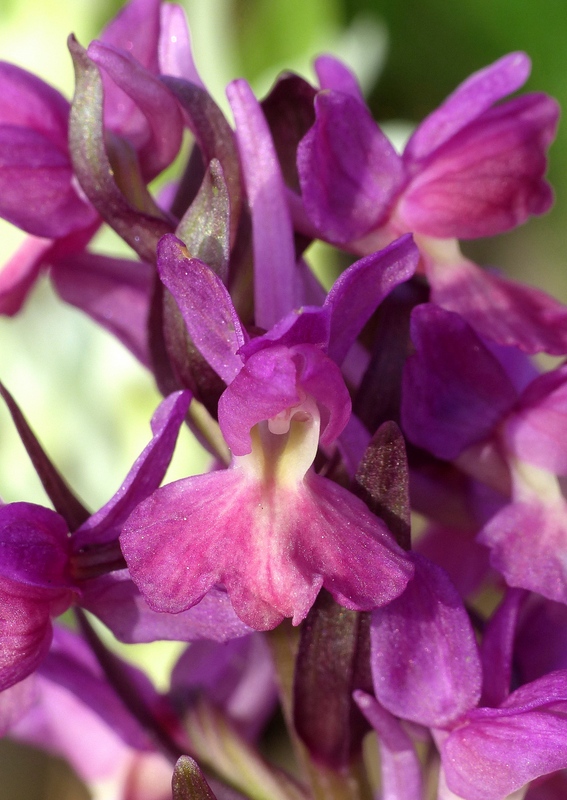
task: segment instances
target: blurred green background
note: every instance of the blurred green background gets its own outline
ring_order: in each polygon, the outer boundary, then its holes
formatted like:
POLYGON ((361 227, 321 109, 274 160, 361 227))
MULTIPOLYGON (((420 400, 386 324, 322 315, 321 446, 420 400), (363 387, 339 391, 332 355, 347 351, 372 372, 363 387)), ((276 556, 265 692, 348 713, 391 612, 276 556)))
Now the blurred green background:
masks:
MULTIPOLYGON (((359 76, 377 120, 413 125, 436 107, 466 76, 512 50, 527 50, 534 63, 527 89, 551 93, 563 104, 567 97, 567 56, 564 0, 543 0, 539 3, 519 3, 514 0, 427 0, 185 0, 198 68, 214 96, 224 105, 223 86, 234 77, 245 76, 263 94, 281 69, 293 69, 309 76, 312 57, 326 50, 346 60, 359 76)), ((159 399, 148 375, 110 337, 75 310, 62 305, 45 282, 36 288, 23 313, 14 319, 0 319, 0 376, 16 397, 53 458, 88 505, 95 508, 113 494, 149 436, 148 420, 159 399)), ((37 0, 0 0, 0 58, 17 63, 39 74, 70 97, 72 93, 72 70, 65 43, 71 30, 86 45, 122 4, 105 0, 60 0, 48 7, 37 0)), ((556 191, 556 205, 552 213, 502 237, 464 247, 480 262, 496 265, 567 300, 567 282, 564 261, 567 250, 567 132, 563 126, 551 151, 549 178, 556 191)), ((0 799, 5 800, 67 800, 85 796, 77 786, 62 782, 60 767, 38 756, 30 769, 30 754, 6 742, 0 744, 0 799)), ((4 409, 0 408, 0 497, 7 501, 47 502, 4 409)), ((169 477, 202 469, 205 462, 186 436, 169 477)), ((2 261, 13 251, 23 236, 3 222, 0 226, 2 261)), ((102 246, 112 249, 115 245, 110 237, 102 246)), ((99 800, 113 797, 105 789, 99 800)))

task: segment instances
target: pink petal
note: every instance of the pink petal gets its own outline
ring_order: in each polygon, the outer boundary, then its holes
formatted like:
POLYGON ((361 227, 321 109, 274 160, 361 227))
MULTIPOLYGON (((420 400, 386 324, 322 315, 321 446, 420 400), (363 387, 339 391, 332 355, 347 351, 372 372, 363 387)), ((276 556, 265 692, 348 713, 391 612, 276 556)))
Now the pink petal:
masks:
POLYGON ((475 705, 480 697, 481 687, 481 664, 473 631, 466 611, 456 590, 443 570, 420 556, 413 555, 416 571, 403 594, 388 605, 373 611, 371 633, 373 681, 377 698, 384 707, 396 716, 431 727, 444 726, 475 705))
POLYGON ((292 617, 296 625, 306 616, 322 584, 346 607, 368 609, 388 602, 402 591, 413 568, 382 523, 368 511, 362 502, 337 485, 313 474, 297 487, 269 487, 239 467, 179 481, 159 489, 132 514, 121 535, 121 545, 132 576, 153 609, 175 613, 194 605, 214 583, 224 583, 238 616, 255 629, 273 628, 285 617, 292 617))
POLYGON ((447 309, 458 312, 483 336, 503 345, 515 346, 527 353, 545 352, 555 355, 567 354, 567 307, 542 291, 530 286, 526 286, 481 269, 471 262, 464 259, 458 263, 447 265, 428 264, 427 273, 432 289, 431 301, 447 309))
POLYGON ((298 167, 305 210, 317 229, 331 242, 345 243, 361 237, 378 226, 404 179, 401 160, 364 105, 346 94, 328 90, 318 93, 316 100, 316 122, 298 146, 298 167))
POLYGON ((466 80, 445 100, 443 104, 422 122, 409 141, 404 155, 406 159, 416 160, 426 157, 456 134, 464 127, 488 109, 497 101, 521 87, 528 78, 531 68, 530 60, 525 53, 517 52, 507 55, 485 68, 475 73, 466 80))
POLYGON ((551 188, 543 179, 547 167, 546 150, 554 135, 559 112, 557 104, 548 96, 531 94, 523 96, 487 112, 436 151, 412 181, 399 202, 397 213, 409 230, 439 238, 475 238, 493 235, 509 230, 525 222, 529 216, 542 214, 549 209, 553 198, 551 188))
POLYGON ((567 531, 567 504, 562 499, 544 504, 536 499, 529 502, 513 502, 503 509, 483 528, 477 540, 491 549, 491 565, 503 575, 510 586, 530 589, 550 599, 567 603, 567 566, 566 553, 567 531))
POLYGON ((287 205, 285 186, 268 125, 260 106, 247 83, 241 79, 227 86, 227 95, 234 115, 236 126, 236 135, 245 186, 251 211, 254 260, 255 321, 258 326, 268 329, 294 308, 295 254, 291 216, 287 205))

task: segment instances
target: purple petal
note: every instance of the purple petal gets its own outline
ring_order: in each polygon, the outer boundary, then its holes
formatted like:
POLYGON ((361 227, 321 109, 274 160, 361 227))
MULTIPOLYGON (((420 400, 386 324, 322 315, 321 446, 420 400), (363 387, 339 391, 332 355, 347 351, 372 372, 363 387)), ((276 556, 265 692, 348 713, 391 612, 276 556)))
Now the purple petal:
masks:
POLYGON ((567 603, 567 563, 566 559, 567 523, 567 504, 561 499, 544 504, 536 497, 531 501, 510 503, 488 523, 479 534, 478 541, 491 549, 491 565, 503 574, 509 585, 532 590, 550 599, 567 603))
POLYGON ((70 104, 59 92, 36 76, 10 63, 0 62, 0 94, 2 101, 0 108, 0 126, 16 126, 40 132, 56 147, 65 153, 67 144, 67 133, 70 104))
POLYGON ((514 662, 521 682, 530 682, 555 670, 567 669, 567 608, 565 604, 548 600, 538 595, 530 595, 521 612, 515 640, 514 662))
POLYGON ((159 41, 159 70, 161 74, 181 78, 199 86, 204 89, 204 85, 195 66, 192 53, 191 38, 184 10, 180 5, 169 3, 161 4, 160 13, 161 26, 159 41))
POLYGON ((555 355, 564 355, 567 351, 567 307, 542 291, 504 278, 494 273, 481 269, 471 262, 464 259, 449 266, 429 264, 427 271, 432 290, 431 298, 433 302, 464 317, 482 336, 503 345, 514 346, 530 354, 545 352, 555 355))
POLYGON ((157 75, 157 46, 159 34, 161 0, 129 0, 103 30, 101 36, 101 40, 104 44, 123 49, 128 52, 147 69, 157 75))
POLYGON ((72 592, 63 589, 53 590, 26 585, 0 577, 0 692, 23 680, 36 670, 48 651, 52 636, 51 612, 60 613, 68 608, 72 600, 72 592))
POLYGON ((444 569, 463 598, 467 597, 480 588, 489 573, 489 554, 486 548, 478 544, 475 539, 478 532, 478 526, 467 528, 450 527, 439 525, 433 525, 428 527, 423 535, 419 537, 415 545, 418 552, 444 569))
POLYGON ((26 299, 28 294, 38 277, 44 256, 52 246, 52 239, 43 239, 30 236, 26 238, 21 246, 4 266, 0 272, 0 314, 11 316, 17 313, 21 308, 26 299))
POLYGON ((462 318, 435 305, 425 304, 413 309, 411 321, 411 337, 417 352, 407 360, 404 378, 402 405, 402 418, 404 430, 412 442, 428 450, 438 457, 451 460, 457 457, 464 449, 488 436, 516 401, 516 392, 510 380, 499 363, 462 318))
MULTIPOLYGON (((142 764, 146 758, 156 758, 147 751, 151 745, 147 736, 106 681, 84 641, 71 632, 56 628, 53 646, 36 678, 38 701, 10 732, 12 736, 66 758, 84 781, 93 782, 107 779, 128 782, 129 790, 136 783, 134 774, 130 773, 130 764, 135 754, 142 764)), ((133 678, 137 688, 141 688, 140 673, 132 668, 129 677, 133 678)), ((149 687, 145 684, 144 695, 150 695, 149 687)), ((153 763, 155 769, 162 765, 153 763)))
POLYGON ((377 733, 381 759, 381 776, 382 800, 421 800, 423 794, 421 766, 413 743, 402 727, 399 721, 383 708, 379 704, 372 696, 357 690, 353 696, 360 709, 377 733))
POLYGON ((364 104, 364 98, 360 86, 356 77, 351 70, 347 67, 338 59, 330 55, 325 54, 317 58, 314 63, 314 66, 321 90, 330 89, 346 94, 364 104))
POLYGON ((97 212, 79 196, 72 185, 73 172, 66 146, 62 148, 55 144, 42 132, 21 127, 0 126, 0 215, 10 222, 35 236, 49 238, 60 238, 77 229, 86 227, 94 221, 97 212))
POLYGON ((206 594, 199 603, 186 611, 174 614, 152 611, 125 569, 82 583, 81 606, 101 619, 120 641, 128 643, 141 643, 161 640, 192 642, 203 639, 215 642, 223 642, 246 635, 252 631, 236 615, 226 592, 213 588, 206 594))
POLYGON ((134 105, 134 109, 126 123, 123 118, 123 110, 124 102, 118 103, 116 115, 112 115, 108 102, 105 103, 105 123, 108 128, 128 139, 138 153, 145 177, 150 180, 171 163, 180 148, 182 135, 182 119, 176 100, 163 83, 140 64, 129 54, 95 41, 91 43, 87 52, 89 57, 110 76, 134 105))
POLYGON ((443 570, 415 553, 413 557, 416 570, 404 593, 385 607, 373 611, 371 629, 371 661, 375 693, 380 703, 394 715, 431 727, 444 726, 475 705, 480 697, 482 675, 480 660, 473 631, 469 619, 458 593, 443 570))
POLYGON ((252 229, 254 260, 255 321, 258 326, 268 329, 294 308, 293 288, 295 281, 295 254, 291 218, 287 203, 284 183, 269 128, 260 106, 247 83, 241 79, 227 86, 227 95, 235 118, 236 134, 244 180, 252 217, 252 229))
POLYGON ((38 696, 36 681, 34 677, 30 677, 14 685, 7 689, 0 691, 0 736, 5 736, 24 714, 37 702, 38 696))
POLYGON ((70 587, 70 583, 67 568, 69 553, 68 528, 63 518, 52 510, 25 502, 7 504, 0 507, 0 548, 3 556, 0 565, 0 575, 4 578, 30 586, 56 590, 70 587))
POLYGON ((135 507, 157 488, 163 479, 172 457, 180 427, 186 415, 191 396, 188 391, 180 391, 170 395, 160 404, 151 421, 153 437, 137 459, 116 494, 98 511, 90 517, 74 534, 73 543, 75 552, 94 543, 105 543, 117 539, 122 524, 135 507))
POLYGON ((405 159, 414 161, 426 157, 456 134, 470 122, 479 116, 497 101, 521 87, 528 78, 531 68, 531 63, 527 55, 521 52, 515 52, 507 55, 485 68, 473 74, 456 89, 439 108, 427 117, 417 129, 409 141, 404 154, 405 159))
POLYGON ((368 609, 388 602, 402 591, 411 573, 411 565, 381 522, 368 511, 362 502, 337 485, 313 474, 297 486, 267 488, 253 475, 249 477, 241 467, 190 478, 162 487, 136 509, 121 534, 121 545, 132 576, 153 609, 175 613, 194 605, 213 584, 224 583, 238 616, 255 629, 271 629, 285 617, 292 617, 296 625, 304 618, 323 584, 341 604, 354 609, 368 609))
POLYGON ((567 475, 567 367, 563 366, 535 379, 521 397, 518 407, 506 422, 505 431, 506 447, 520 460, 560 475, 567 475))
POLYGON ((223 380, 229 384, 242 368, 242 359, 236 354, 246 341, 245 334, 226 287, 210 268, 198 260, 190 257, 183 243, 172 235, 163 237, 158 246, 158 269, 161 279, 176 301, 193 341, 204 357, 223 380))
POLYGON ((470 800, 499 800, 535 778, 565 767, 567 763, 567 726, 565 722, 565 712, 567 697, 567 672, 560 671, 525 686, 512 694, 501 709, 475 709, 467 714, 460 725, 451 732, 441 746, 441 755, 448 785, 453 792, 470 800))
POLYGON ((518 615, 521 604, 525 597, 526 593, 518 590, 508 589, 502 601, 490 618, 483 635, 481 653, 483 668, 483 692, 480 705, 496 706, 505 701, 509 694, 512 674, 512 662, 518 615))
POLYGON ((343 361, 356 338, 376 308, 396 286, 412 277, 416 269, 419 258, 419 253, 409 234, 394 242, 385 249, 361 259, 347 269, 335 283, 327 296, 325 304, 331 311, 331 329, 328 353, 339 364, 343 361))
POLYGON ((298 146, 298 167, 305 211, 326 240, 341 244, 357 239, 376 228, 387 213, 390 204, 401 186, 404 176, 401 160, 364 105, 346 94, 327 90, 318 94, 316 100, 316 123, 298 146))
POLYGON ((154 267, 146 263, 105 257, 85 252, 56 260, 51 265, 51 277, 62 299, 79 308, 119 339, 143 365, 150 366, 147 327, 154 267))
POLYGON ((546 149, 554 137, 559 111, 556 102, 544 95, 531 94, 521 97, 489 111, 436 151, 411 182, 397 208, 397 213, 408 229, 436 238, 475 238, 493 235, 509 230, 525 222, 529 216, 542 214, 549 209, 553 199, 551 188, 543 179, 547 164, 546 149))

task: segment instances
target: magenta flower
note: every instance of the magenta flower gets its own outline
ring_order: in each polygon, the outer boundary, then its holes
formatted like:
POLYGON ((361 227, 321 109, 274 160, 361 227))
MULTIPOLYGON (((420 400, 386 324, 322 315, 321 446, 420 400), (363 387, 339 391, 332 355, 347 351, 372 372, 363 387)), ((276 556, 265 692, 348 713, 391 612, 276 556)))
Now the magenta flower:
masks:
MULTIPOLYGON (((54 89, 38 78, 11 64, 0 63, 0 215, 35 237, 25 242, 2 274, 0 285, 0 313, 13 314, 19 310, 42 267, 72 260, 76 272, 82 272, 81 258, 77 256, 86 246, 102 222, 100 215, 87 198, 75 173, 69 141, 70 104, 54 89)), ((173 161, 181 143, 183 124, 177 101, 159 79, 160 68, 187 72, 187 79, 199 80, 191 60, 188 33, 175 6, 161 14, 161 0, 131 0, 107 27, 99 40, 91 43, 87 53, 100 68, 104 87, 104 125, 113 163, 132 194, 139 190, 137 170, 147 182, 173 161)), ((102 306, 100 284, 104 281, 114 294, 127 293, 139 304, 140 289, 127 280, 123 286, 123 262, 110 259, 100 268, 100 257, 85 269, 86 295, 78 304, 93 306, 92 295, 102 306)), ((145 348, 126 326, 126 343, 147 363, 145 348)), ((63 268, 58 276, 58 285, 70 293, 77 285, 63 268)), ((114 309, 105 309, 107 319, 114 309)), ((99 312, 99 322, 106 318, 99 312)))
POLYGON ((502 344, 515 344, 528 352, 546 351, 557 355, 567 352, 567 309, 542 292, 483 271, 461 255, 457 240, 490 236, 516 227, 533 215, 545 213, 552 203, 552 191, 545 180, 546 152, 555 135, 559 111, 556 101, 543 94, 528 94, 494 105, 526 82, 531 62, 524 53, 512 53, 468 78, 444 103, 418 126, 400 157, 372 118, 357 92, 342 76, 325 70, 325 90, 316 95, 316 122, 297 148, 304 214, 294 202, 296 224, 310 233, 359 253, 367 253, 409 231, 413 232, 432 291, 432 301, 461 314, 483 335, 502 344))
POLYGON ((374 611, 372 617, 372 673, 377 702, 362 693, 357 694, 358 704, 384 739, 383 750, 388 778, 404 791, 399 796, 412 797, 410 790, 418 784, 419 767, 413 744, 405 732, 396 730, 394 716, 431 728, 441 758, 439 798, 461 797, 467 800, 501 800, 533 779, 567 767, 567 726, 564 713, 567 696, 567 670, 559 670, 522 686, 509 694, 513 633, 517 610, 517 596, 505 601, 484 635, 482 661, 466 611, 455 589, 439 568, 418 557, 414 576, 403 594, 386 607, 374 611), (486 699, 487 693, 499 686, 491 706, 486 699), (404 761, 396 763, 396 750, 403 754, 404 761), (481 682, 485 693, 481 700, 481 682))
POLYGON ((483 526, 477 540, 490 548, 490 562, 505 578, 509 585, 533 590, 552 600, 567 602, 567 572, 565 567, 567 520, 567 505, 556 475, 567 475, 567 454, 563 432, 567 427, 567 371, 564 365, 540 376, 523 354, 513 350, 490 348, 459 315, 427 303, 415 309, 412 316, 412 339, 416 351, 406 363, 402 412, 404 429, 411 441, 443 459, 456 461, 463 468, 501 493, 500 504, 483 526))
POLYGON ((249 340, 223 284, 205 264, 187 257, 179 240, 164 236, 158 249, 158 266, 162 280, 175 297, 194 343, 227 385, 218 406, 219 425, 234 458, 229 469, 182 480, 161 488, 138 506, 125 525, 120 541, 131 575, 153 609, 175 613, 193 606, 215 583, 224 585, 239 616, 256 630, 274 627, 286 616, 297 624, 305 617, 322 585, 348 608, 369 609, 388 602, 401 592, 413 570, 384 524, 371 514, 363 503, 340 486, 316 474, 312 466, 319 444, 327 450, 338 439, 350 417, 350 399, 336 361, 341 362, 373 309, 388 291, 414 271, 416 254, 408 238, 352 266, 334 286, 322 308, 306 307, 290 313, 265 334, 249 340))
POLYGON ((196 609, 174 618, 150 610, 127 574, 118 543, 118 533, 131 510, 160 484, 171 458, 180 426, 185 416, 189 399, 188 392, 178 392, 162 402, 152 421, 153 437, 133 466, 118 491, 105 505, 76 528, 55 511, 25 502, 0 506, 0 547, 3 553, 0 569, 0 690, 6 689, 32 673, 44 659, 52 638, 52 620, 75 603, 93 612, 124 642, 143 642, 165 639, 191 640, 205 638, 221 641, 246 634, 249 630, 236 616, 224 592, 211 592, 196 609))

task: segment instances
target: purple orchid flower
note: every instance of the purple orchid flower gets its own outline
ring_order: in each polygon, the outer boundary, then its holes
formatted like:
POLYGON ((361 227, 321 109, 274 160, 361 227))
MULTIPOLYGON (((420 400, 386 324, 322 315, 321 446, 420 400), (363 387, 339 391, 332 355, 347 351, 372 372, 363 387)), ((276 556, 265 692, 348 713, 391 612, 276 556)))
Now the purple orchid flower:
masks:
MULTIPOLYGON (((379 733, 393 729, 394 721, 387 714, 430 728, 440 753, 442 767, 438 797, 443 800, 456 796, 465 800, 501 800, 534 779, 567 766, 567 727, 564 714, 567 698, 567 670, 560 670, 524 685, 508 695, 514 626, 518 607, 518 595, 504 600, 501 613, 495 616, 483 642, 485 673, 467 614, 455 589, 439 568, 417 556, 415 574, 404 593, 389 605, 373 611, 371 634, 373 679, 377 702, 360 692, 356 698, 363 711, 379 733), (484 694, 496 690, 494 706, 481 699, 481 683, 484 676, 484 694)), ((394 731, 385 742, 388 773, 405 790, 396 796, 415 798, 417 756, 407 733, 394 731), (404 753, 405 773, 395 768, 395 752, 404 753)))
POLYGON ((544 293, 483 271, 461 254, 456 240, 495 235, 525 222, 529 216, 545 213, 552 203, 552 192, 545 180, 546 151, 554 137, 559 111, 557 103, 546 95, 531 93, 494 105, 523 84, 530 72, 530 61, 524 53, 512 53, 471 76, 435 111, 418 126, 400 157, 378 127, 350 82, 332 69, 323 70, 325 88, 315 100, 316 122, 298 147, 298 164, 304 212, 293 202, 295 223, 301 230, 365 254, 411 230, 415 236, 432 292, 432 301, 460 313, 483 335, 505 345, 515 344, 531 354, 542 350, 559 355, 567 352, 567 309, 544 293))
POLYGON ((58 512, 29 503, 12 503, 0 507, 0 541, 3 557, 0 567, 0 689, 5 689, 22 680, 36 669, 46 655, 52 636, 52 619, 76 603, 99 616, 123 642, 140 642, 167 639, 189 640, 203 638, 219 641, 247 634, 250 630, 236 618, 225 594, 219 591, 211 592, 195 610, 175 618, 150 611, 126 572, 118 543, 119 530, 131 511, 160 484, 171 458, 179 429, 188 408, 189 392, 178 392, 162 402, 152 420, 153 438, 136 461, 119 490, 108 503, 69 534, 69 524, 58 512))
MULTIPOLYGON (((105 679, 99 664, 82 638, 56 625, 50 650, 36 673, 21 684, 0 693, 0 710, 13 691, 25 686, 29 693, 26 704, 21 704, 18 715, 0 731, 15 739, 44 748, 68 761, 80 777, 99 795, 118 800, 166 800, 171 797, 171 783, 172 763, 157 751, 149 735, 132 715, 105 679)), ((144 674, 129 665, 122 664, 132 682, 144 698, 145 703, 160 713, 163 702, 152 687, 144 674)))
POLYGON ((124 526, 120 541, 131 575, 152 608, 175 613, 193 606, 216 582, 224 585, 239 616, 254 629, 272 628, 287 616, 297 624, 305 617, 322 585, 342 604, 353 609, 368 609, 388 602, 402 591, 413 569, 385 526, 355 496, 314 472, 312 465, 319 444, 328 449, 341 434, 350 416, 350 399, 338 366, 371 313, 387 292, 414 272, 416 253, 410 239, 401 240, 383 252, 363 259, 347 270, 331 290, 322 308, 304 307, 287 315, 265 334, 249 340, 223 283, 204 263, 188 257, 181 242, 167 235, 158 247, 158 267, 163 282, 175 297, 193 341, 227 386, 218 404, 219 425, 233 456, 231 468, 167 484, 138 506, 124 526))
POLYGON ((567 368, 563 366, 538 376, 522 354, 490 348, 458 314, 427 304, 413 310, 412 337, 416 351, 409 359, 406 366, 402 411, 404 429, 411 441, 443 459, 452 460, 501 493, 501 503, 484 525, 477 540, 491 549, 491 565, 502 574, 509 585, 533 590, 552 600, 567 602, 567 576, 564 565, 567 524, 567 506, 556 475, 566 475, 567 459, 562 431, 567 423, 566 390, 567 368))
MULTIPOLYGON (((0 172, 0 215, 32 235, 14 256, 0 283, 0 313, 13 314, 19 310, 42 268, 72 261, 77 272, 82 268, 79 254, 86 246, 103 221, 79 185, 69 149, 69 103, 54 89, 36 77, 11 64, 0 63, 0 150, 2 165, 0 172)), ((101 69, 105 95, 104 122, 109 141, 120 161, 120 148, 132 151, 138 160, 145 182, 154 177, 172 161, 180 146, 183 127, 181 113, 173 96, 159 79, 160 68, 187 72, 185 77, 200 82, 191 58, 188 31, 175 6, 163 13, 160 25, 161 0, 131 0, 105 29, 100 40, 91 44, 87 53, 101 69)), ((108 259, 95 276, 92 263, 86 271, 88 297, 79 303, 86 306, 102 280, 115 292, 129 292, 139 305, 141 291, 129 281, 123 282, 124 262, 108 259)), ((121 338, 147 363, 147 356, 138 339, 127 327, 121 338)), ((63 293, 74 291, 76 283, 62 267, 57 282, 63 293)), ((104 308, 103 320, 112 314, 112 308, 104 308)))

